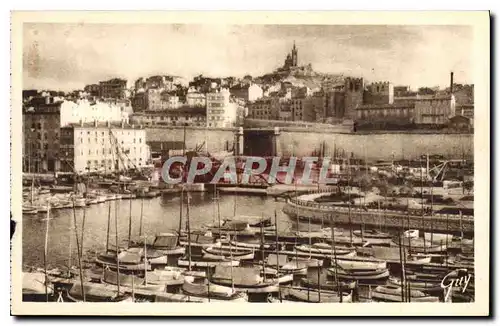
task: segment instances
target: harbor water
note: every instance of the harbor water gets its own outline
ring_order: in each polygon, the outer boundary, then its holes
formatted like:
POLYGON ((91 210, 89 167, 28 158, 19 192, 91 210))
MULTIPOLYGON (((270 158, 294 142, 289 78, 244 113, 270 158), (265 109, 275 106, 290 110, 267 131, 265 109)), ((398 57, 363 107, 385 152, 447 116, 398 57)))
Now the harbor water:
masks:
MULTIPOLYGON (((78 233, 81 237, 83 217, 85 212, 85 221, 83 243, 83 256, 88 258, 92 257, 94 252, 101 252, 105 249, 107 232, 108 214, 111 206, 111 216, 110 241, 114 246, 115 240, 114 221, 116 208, 118 219, 118 231, 119 243, 125 243, 128 239, 129 217, 132 216, 132 239, 137 239, 139 234, 141 210, 141 203, 143 199, 143 233, 150 237, 163 232, 174 232, 178 230, 180 211, 180 195, 164 195, 156 198, 132 199, 123 199, 96 204, 75 210, 78 233)), ((49 234, 47 263, 49 268, 67 267, 70 254, 70 239, 71 247, 72 264, 76 266, 77 249, 74 229, 70 230, 74 220, 73 209, 68 208, 51 211, 49 222, 49 234)), ((295 227, 292 220, 282 212, 283 202, 278 202, 269 197, 234 195, 220 195, 219 205, 221 219, 232 217, 236 208, 236 215, 273 216, 276 209, 279 230, 286 230, 295 227)), ((23 220, 23 268, 27 269, 31 267, 43 267, 44 235, 46 224, 46 213, 41 213, 34 215, 24 215, 23 220)), ((207 223, 217 223, 217 206, 212 193, 191 193, 190 210, 190 224, 192 229, 196 229, 207 223)), ((183 207, 183 220, 184 227, 186 219, 186 205, 183 207)), ((307 225, 301 227, 307 229, 307 225)))

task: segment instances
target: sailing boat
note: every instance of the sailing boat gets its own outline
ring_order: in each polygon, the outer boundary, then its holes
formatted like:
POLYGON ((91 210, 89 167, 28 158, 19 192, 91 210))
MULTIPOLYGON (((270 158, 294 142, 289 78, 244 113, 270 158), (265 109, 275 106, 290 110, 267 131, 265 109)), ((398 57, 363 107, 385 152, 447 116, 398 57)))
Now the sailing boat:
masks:
MULTIPOLYGON (((121 280, 120 273, 120 261, 118 257, 118 251, 115 252, 116 272, 114 272, 116 276, 116 289, 114 285, 99 283, 88 282, 83 280, 83 274, 81 264, 81 252, 79 244, 77 228, 75 222, 75 232, 77 244, 79 262, 80 276, 80 280, 73 283, 73 286, 67 291, 67 297, 70 301, 77 302, 85 301, 94 302, 133 302, 133 297, 120 291, 121 280)), ((118 247, 118 219, 117 206, 115 203, 115 243, 117 249, 118 247)), ((74 218, 76 223, 76 214, 74 218)), ((73 208, 73 212, 75 212, 75 208, 73 208)))
POLYGON ((202 256, 198 255, 194 255, 191 250, 191 241, 190 218, 190 195, 188 191, 187 202, 187 208, 186 213, 187 221, 187 225, 188 251, 186 255, 178 259, 178 266, 184 267, 188 267, 189 271, 191 271, 192 267, 201 268, 205 269, 209 267, 222 266, 239 266, 240 262, 239 260, 231 259, 227 259, 224 257, 214 257, 214 259, 207 259, 202 256))
POLYGON ((348 302, 352 302, 352 296, 351 292, 343 293, 341 297, 337 291, 320 290, 307 288, 290 287, 284 289, 283 292, 286 297, 293 299, 297 301, 315 303, 327 303, 348 302))
POLYGON ((265 293, 278 292, 279 281, 272 279, 264 279, 258 266, 244 267, 236 267, 216 266, 214 275, 211 280, 212 283, 220 285, 232 286, 239 291, 250 293, 265 293))

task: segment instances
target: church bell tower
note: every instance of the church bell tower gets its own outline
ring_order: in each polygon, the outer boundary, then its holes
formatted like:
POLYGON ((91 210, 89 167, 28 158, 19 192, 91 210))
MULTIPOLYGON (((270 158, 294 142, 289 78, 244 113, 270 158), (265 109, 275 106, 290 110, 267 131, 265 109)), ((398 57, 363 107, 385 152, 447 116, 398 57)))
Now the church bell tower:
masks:
POLYGON ((297 67, 298 63, 298 52, 294 41, 293 47, 292 50, 292 65, 293 67, 297 67))

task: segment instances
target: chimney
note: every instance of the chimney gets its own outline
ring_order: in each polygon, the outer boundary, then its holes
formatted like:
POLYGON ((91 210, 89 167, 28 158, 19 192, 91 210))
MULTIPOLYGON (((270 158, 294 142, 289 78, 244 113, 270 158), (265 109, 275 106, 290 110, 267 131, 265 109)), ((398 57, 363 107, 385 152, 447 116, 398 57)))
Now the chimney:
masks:
POLYGON ((454 78, 454 74, 452 71, 450 74, 450 94, 453 94, 453 88, 454 78))

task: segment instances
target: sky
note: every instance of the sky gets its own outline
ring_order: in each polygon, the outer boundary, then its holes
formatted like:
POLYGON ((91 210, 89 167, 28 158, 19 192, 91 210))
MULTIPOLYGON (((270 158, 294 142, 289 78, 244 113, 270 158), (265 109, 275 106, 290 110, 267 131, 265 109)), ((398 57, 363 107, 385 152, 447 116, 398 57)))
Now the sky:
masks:
POLYGON ((456 83, 474 83, 472 62, 473 29, 467 26, 339 25, 251 25, 135 24, 73 24, 25 23, 23 30, 23 89, 49 89, 66 91, 83 88, 86 84, 117 77, 127 79, 130 87, 138 77, 159 74, 183 76, 189 79, 196 75, 241 77, 247 74, 256 76, 271 72, 282 65, 295 40, 299 55, 299 65, 312 64, 314 71, 362 77, 369 81, 390 81, 396 85, 408 85, 415 89, 421 86, 449 86, 449 73, 453 70, 456 83))

